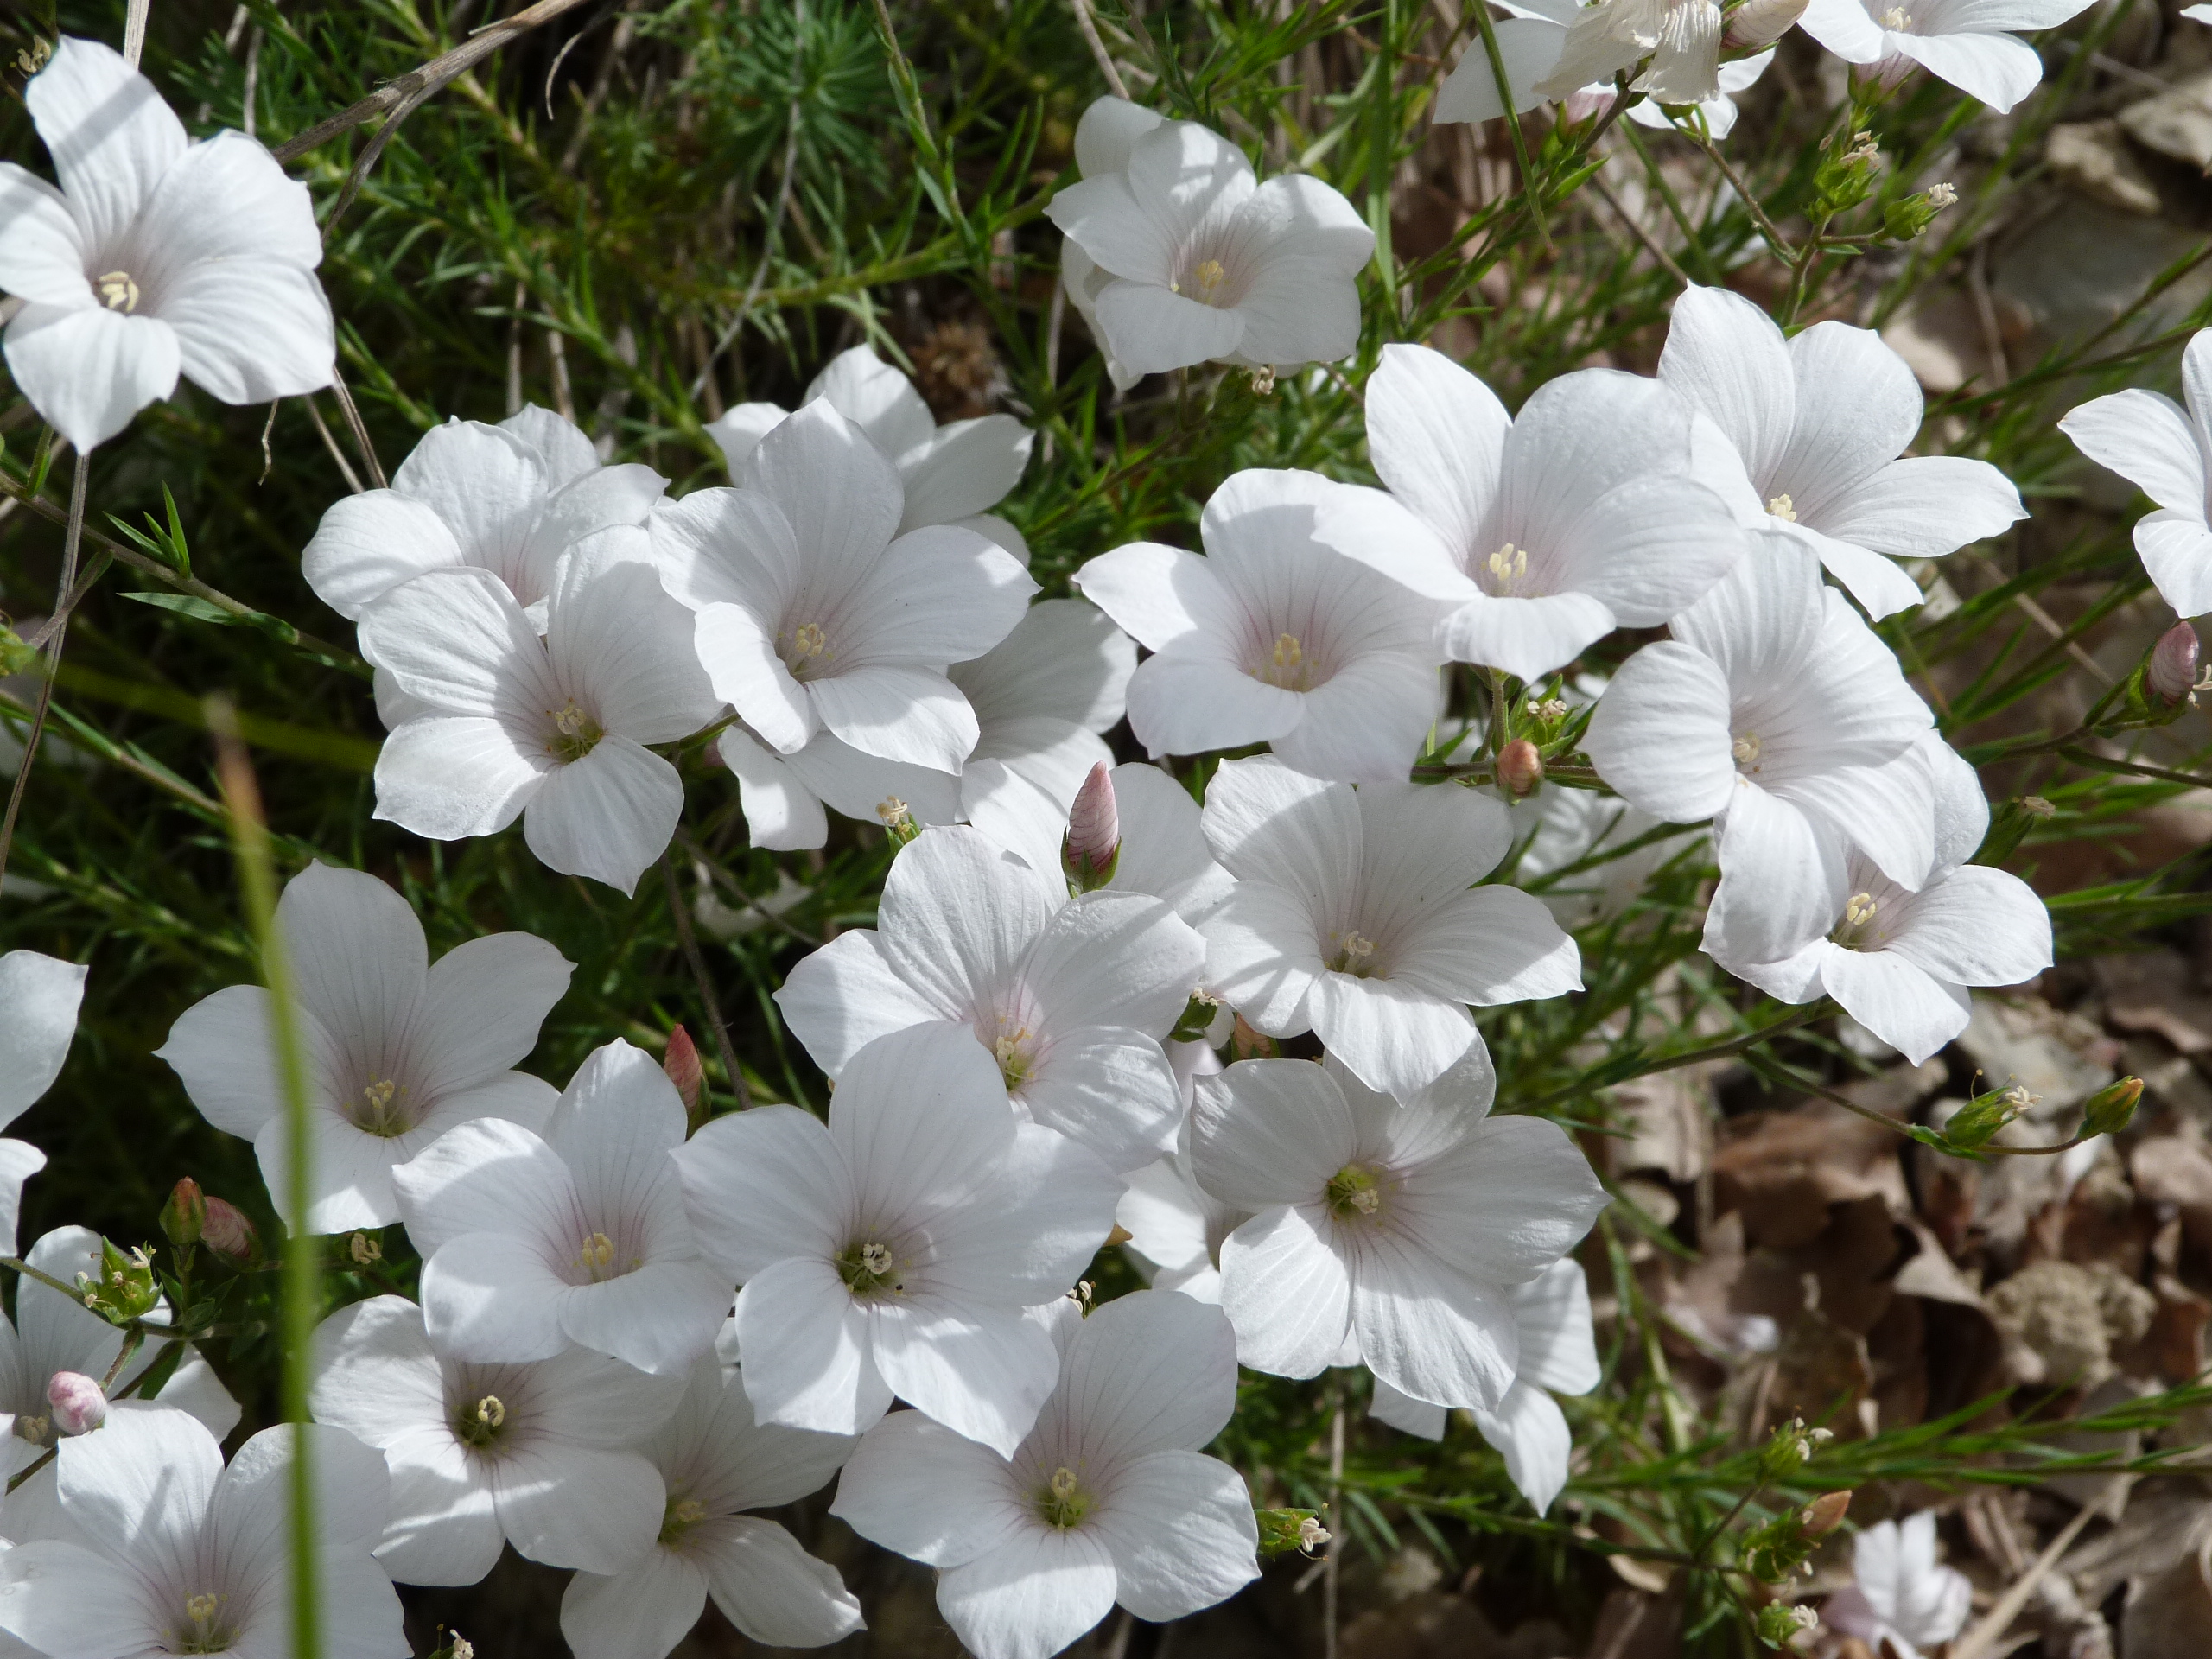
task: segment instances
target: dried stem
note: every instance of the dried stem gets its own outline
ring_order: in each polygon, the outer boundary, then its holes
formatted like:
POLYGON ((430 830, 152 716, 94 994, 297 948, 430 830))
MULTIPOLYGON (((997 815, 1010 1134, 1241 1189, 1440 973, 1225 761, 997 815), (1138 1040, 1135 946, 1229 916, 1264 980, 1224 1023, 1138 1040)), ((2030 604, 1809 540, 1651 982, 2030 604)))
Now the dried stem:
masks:
POLYGON ((78 557, 84 531, 90 460, 88 453, 80 449, 76 455, 56 603, 56 624, 45 647, 46 662, 18 772, 13 782, 3 816, 0 816, 0 880, 3 880, 13 839, 48 717, 54 679, 65 642, 68 613, 75 601, 78 557))

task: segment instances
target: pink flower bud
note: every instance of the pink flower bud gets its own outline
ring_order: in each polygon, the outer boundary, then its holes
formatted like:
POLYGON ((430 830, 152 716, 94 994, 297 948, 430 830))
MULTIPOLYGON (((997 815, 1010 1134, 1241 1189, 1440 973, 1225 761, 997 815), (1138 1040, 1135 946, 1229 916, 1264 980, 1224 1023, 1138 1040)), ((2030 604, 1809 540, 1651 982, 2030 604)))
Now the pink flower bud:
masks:
POLYGON ((72 1371, 55 1372, 48 1384, 48 1395, 54 1427, 61 1434, 79 1435, 101 1427, 108 1412, 108 1403, 99 1382, 87 1376, 72 1371))
POLYGON ((1117 803, 1109 770, 1103 761, 1095 765, 1080 789, 1072 805, 1063 856, 1066 874, 1079 891, 1103 886, 1111 877, 1117 861, 1120 838, 1117 803))
POLYGON ((702 1101, 704 1085, 703 1065, 696 1046, 684 1026, 678 1024, 669 1033, 663 1068, 683 1103, 688 1117, 697 1118, 702 1101))
POLYGON ((2185 620, 2178 622, 2158 639, 2150 657, 2145 673, 2145 683, 2153 695, 2170 707, 2185 699, 2195 686, 2201 648, 2199 638, 2190 623, 2185 620))
POLYGON ((1545 774, 1541 754, 1533 743, 1527 739, 1516 739, 1507 743, 1497 756, 1497 772, 1498 782, 1515 798, 1527 797, 1542 781, 1545 774))
POLYGON ((1726 46, 1739 49, 1762 48, 1776 41, 1802 16, 1808 5, 1808 0, 1747 0, 1729 16, 1725 39, 1726 46))
POLYGON ((250 1220, 233 1205, 218 1198, 208 1196, 205 1198, 205 1217, 201 1242, 207 1249, 227 1265, 244 1271, 258 1264, 263 1253, 257 1233, 250 1220))

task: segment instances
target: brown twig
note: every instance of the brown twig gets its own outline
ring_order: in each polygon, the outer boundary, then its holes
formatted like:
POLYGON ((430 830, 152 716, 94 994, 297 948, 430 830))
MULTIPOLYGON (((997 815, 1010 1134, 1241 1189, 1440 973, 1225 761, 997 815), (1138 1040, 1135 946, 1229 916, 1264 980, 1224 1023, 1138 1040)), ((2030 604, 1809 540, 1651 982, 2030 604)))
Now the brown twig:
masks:
POLYGON ((1117 98, 1128 102, 1130 94, 1116 67, 1108 53, 1091 13, 1089 0, 1070 0, 1081 32, 1111 92, 1117 98))

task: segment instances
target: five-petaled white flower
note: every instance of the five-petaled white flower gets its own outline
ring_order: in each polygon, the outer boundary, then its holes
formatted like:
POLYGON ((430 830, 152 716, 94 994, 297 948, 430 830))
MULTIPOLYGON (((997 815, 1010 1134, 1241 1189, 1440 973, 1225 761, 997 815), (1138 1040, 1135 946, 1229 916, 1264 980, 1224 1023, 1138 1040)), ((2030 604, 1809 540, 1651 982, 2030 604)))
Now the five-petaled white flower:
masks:
POLYGON ((64 1440, 58 1450, 57 1487, 69 1537, 23 1543, 0 1555, 0 1628, 54 1659, 114 1659, 114 1656, 291 1652, 292 1459, 296 1437, 305 1437, 315 1497, 313 1510, 323 1650, 332 1659, 399 1659, 410 1653, 397 1592, 370 1551, 385 1521, 390 1483, 382 1456, 346 1432, 321 1425, 282 1425, 253 1436, 226 1467, 214 1434, 183 1411, 156 1409, 112 1414, 98 1431, 64 1440))
POLYGON ((61 181, 59 191, 15 164, 0 162, 0 288, 26 301, 5 333, 5 359, 16 383, 40 413, 81 451, 122 432, 141 409, 173 393, 181 373, 226 404, 248 404, 308 393, 331 384, 334 359, 334 318, 315 272, 322 245, 306 186, 289 178, 262 144, 233 130, 195 144, 151 84, 105 44, 63 36, 50 63, 25 86, 23 97, 61 181))
POLYGON ((2212 472, 2206 457, 2212 454, 2212 329, 2194 335, 2182 354, 2182 374, 2186 408, 2155 391, 2132 389, 2099 397, 2070 410, 2057 424, 2085 455, 2136 484, 2158 508, 2136 523, 2133 544, 2160 595, 2177 614, 2189 619, 2212 610, 2212 472))
POLYGON ((1599 0, 1579 11, 1567 25, 1558 58, 1534 85, 1545 97, 1563 99, 1587 85, 1613 82, 1618 75, 1649 58, 1649 67, 1630 87, 1662 104, 1696 104, 1718 96, 1723 16, 1718 0, 1599 0))
POLYGON ((1674 638, 1643 647, 1613 676, 1591 720, 1584 746, 1604 780, 1633 804, 1669 823, 1717 819, 1721 882, 1709 910, 1707 931, 1737 960, 1773 962, 1791 955, 1827 931, 1850 896, 1848 855, 1853 847, 1900 886, 1918 888, 1934 861, 1934 785, 1930 760, 1916 742, 1933 718, 1904 679, 1897 661, 1836 590, 1823 588, 1814 553, 1789 536, 1769 530, 1730 576, 1670 626, 1674 638))
POLYGON ((701 489, 656 512, 652 526, 654 556, 671 592, 696 611, 696 649, 719 695, 769 748, 790 756, 822 729, 868 754, 956 772, 977 741, 976 718, 944 670, 990 649, 1019 622, 1037 586, 1012 556, 974 531, 947 524, 900 531, 904 488, 891 460, 827 400, 817 398, 765 435, 740 467, 738 487, 701 489))
POLYGON ((1745 522, 1782 529, 1815 550, 1826 568, 1876 620, 1922 601, 1920 588, 1891 559, 1937 557, 1999 533, 2026 515, 2012 482, 1988 462, 1954 456, 1900 457, 1923 423, 1923 395, 1910 367, 1875 332, 1827 321, 1788 338, 1758 305, 1724 289, 1690 287, 1677 301, 1657 375, 1719 427, 1733 454, 1704 453, 1700 460, 1745 522))
POLYGON ((311 1363, 310 1406, 318 1421, 342 1427, 382 1452, 391 1473, 391 1510, 374 1554, 393 1580, 407 1584, 467 1585, 484 1578, 509 1541, 527 1559, 601 1574, 621 1572, 645 1557, 665 1520, 666 1492, 659 1469, 636 1447, 670 1419, 686 1388, 686 1376, 654 1376, 580 1347, 537 1364, 473 1364, 442 1356, 433 1347, 417 1306, 401 1297, 382 1295, 341 1308, 316 1330, 311 1363))
MULTIPOLYGON (((1495 34, 1515 113, 1525 112, 1554 95, 1535 90, 1550 77, 1567 48, 1569 30, 1586 9, 1580 0, 1512 0, 1512 15, 1495 22, 1495 34)), ((1438 92, 1433 121, 1480 123, 1503 114, 1495 71, 1479 40, 1463 51, 1458 64, 1438 92)), ((1771 48, 1748 57, 1719 65, 1713 93, 1692 100, 1710 138, 1722 140, 1732 131, 1739 111, 1733 97, 1757 83, 1776 55, 1771 48)), ((1618 92, 1609 79, 1577 88, 1560 97, 1565 119, 1582 121, 1607 110, 1618 92)), ((1640 125, 1667 130, 1675 126, 1663 101, 1633 91, 1625 116, 1640 125)))
POLYGON ((1315 776, 1351 780, 1403 779, 1440 709, 1435 625, 1447 608, 1340 550, 1321 534, 1334 501, 1350 509, 1363 494, 1307 472, 1251 469, 1231 475, 1207 501, 1199 527, 1206 556, 1153 543, 1131 543, 1090 560, 1074 575, 1075 585, 1151 652, 1128 685, 1131 729, 1154 755, 1196 753, 1267 741, 1285 763, 1315 776))
MULTIPOLYGON (((1029 553, 1020 533, 1005 518, 989 512, 1019 483, 1031 451, 1034 435, 1013 417, 1001 413, 938 425, 928 406, 906 375, 878 357, 872 346, 861 343, 835 357, 807 388, 801 404, 823 400, 860 428, 897 467, 905 493, 899 531, 948 524, 975 531, 995 542, 1026 565, 1029 553)), ((770 402, 738 404, 706 429, 721 448, 734 479, 760 441, 791 412, 770 402)))
POLYGON ((2084 10, 2090 0, 1813 0, 1799 21, 1806 32, 1834 54, 1853 65, 1866 65, 1885 79, 1900 79, 1916 66, 2000 112, 2007 111, 2036 88, 2044 67, 2036 48, 2010 31, 2054 29, 2084 10))
MULTIPOLYGON (((1469 1407, 1478 1432, 1503 1455, 1509 1477, 1539 1514, 1545 1513, 1569 1478, 1572 1433, 1553 1394, 1585 1395, 1601 1380, 1587 1281, 1580 1265, 1565 1255, 1537 1276, 1512 1288, 1508 1298, 1519 1342, 1515 1379, 1495 1409, 1469 1407)), ((1444 1405, 1414 1399, 1376 1376, 1370 1414, 1403 1432, 1433 1440, 1442 1438, 1447 1413, 1444 1405)))
POLYGON ((1254 1509, 1243 1478, 1230 1465, 1199 1452, 1229 1422, 1236 1396, 1234 1338, 1219 1310, 1168 1292, 1139 1292, 1103 1305, 1086 1319, 1065 1302, 1047 1314, 1059 1352, 1058 1385, 1031 1433, 1007 1457, 957 1437, 918 1413, 894 1413, 871 1429, 845 1469, 831 1511, 871 1541, 938 1568, 938 1606, 964 1646, 979 1659, 1048 1659, 1120 1605, 1146 1621, 1169 1622, 1223 1601, 1258 1575, 1254 1509))
POLYGON ((1143 1166, 1168 1148, 1180 1113, 1180 1095, 1161 1046, 1199 985, 1205 944, 1164 901, 1136 893, 1096 892, 1070 901, 1058 865, 1040 874, 969 827, 928 829, 899 854, 886 880, 874 930, 851 929, 795 966, 774 997, 787 1022, 825 1071, 840 1079, 855 1052, 881 1034, 926 1024, 957 1030, 988 1052, 1008 1096, 1033 1120, 1084 1143, 1118 1172, 1143 1166))
POLYGON ((1116 1208, 1116 1224, 1131 1235, 1124 1248, 1150 1275, 1152 1287, 1177 1292, 1217 1306, 1221 1299, 1220 1248, 1228 1236, 1250 1217, 1250 1212, 1218 1201, 1197 1185, 1187 1150, 1179 1147, 1174 1154, 1128 1176, 1128 1189, 1116 1208))
POLYGON ((1319 504, 1317 531, 1324 541, 1440 601, 1450 613, 1439 635, 1447 654, 1531 680, 1565 665, 1616 626, 1655 626, 1697 600, 1735 564, 1745 544, 1725 500, 1691 476, 1692 424, 1688 406, 1662 384, 1610 369, 1579 370, 1541 386, 1514 419, 1482 381, 1427 346, 1390 345, 1368 385, 1370 455, 1389 493, 1344 488, 1319 504))
POLYGON ((1065 235, 1063 278, 1069 297, 1097 336, 1115 385, 1127 388, 1143 376, 1218 359, 1256 367, 1289 367, 1342 359, 1357 346, 1360 317, 1356 277, 1375 251, 1374 235, 1341 194, 1309 175, 1281 173, 1261 183, 1243 150, 1205 126, 1172 119, 1121 99, 1104 97, 1084 111, 1074 141, 1082 181, 1055 195, 1046 212, 1065 235))
POLYGON ((1853 1542, 1854 1582, 1829 1599, 1821 1611, 1822 1621, 1830 1627, 1904 1659, 1920 1659, 1923 1649, 1934 1649, 1960 1634, 1972 1611, 1972 1584, 1962 1573, 1936 1561, 1936 1515, 1923 1510, 1900 1522, 1886 1521, 1863 1529, 1853 1542))
POLYGON ((1936 853, 1930 874, 1916 891, 1904 887, 1855 849, 1847 861, 1847 897, 1826 934, 1783 960, 1761 963, 1736 960, 1724 938, 1709 938, 1707 948, 1725 968, 1786 1002, 1802 1004, 1829 995, 1863 1026, 1918 1065, 1966 1028, 1972 1007, 1967 988, 2013 985, 2032 978, 2053 962, 2051 920, 2041 898, 2025 882, 2003 871, 1967 863, 1987 830, 1987 807, 1973 770, 1930 733, 1919 742, 1936 775, 1936 853))
POLYGON ((1590 1165, 1556 1124, 1531 1116, 1489 1116, 1495 1082, 1486 1055, 1476 1051, 1404 1104, 1364 1086, 1337 1061, 1245 1060, 1199 1084, 1190 1132, 1192 1173, 1216 1200, 1251 1214, 1220 1246, 1221 1304, 1237 1332, 1239 1360, 1255 1369, 1296 1377, 1312 1376, 1354 1351, 1382 1379, 1414 1400, 1498 1412, 1520 1369, 1519 1331, 1510 1293, 1555 1263, 1584 1236, 1608 1200, 1590 1165))
POLYGON ((1331 1052, 1371 1086, 1409 1096, 1482 1042, 1467 1007, 1560 995, 1581 986, 1579 950, 1537 899, 1509 886, 1471 886, 1505 855, 1513 836, 1504 807, 1458 785, 1323 784, 1263 758, 1224 763, 1210 785, 1202 821, 1216 856, 1237 881, 1204 923, 1209 985, 1259 1031, 1279 1038, 1315 1030, 1331 1052))
POLYGON ((842 1068, 826 1125, 797 1107, 766 1106, 713 1120, 675 1154, 695 1229, 703 1247, 744 1284, 736 1301, 735 1338, 747 1392, 761 1421, 843 1433, 860 1433, 883 1415, 896 1394, 957 1433, 1011 1452, 1053 1385, 1052 1343, 1022 1310, 1065 1294, 1109 1233, 1121 1185, 1081 1146, 1007 1110, 995 1065, 965 1032, 937 1024, 892 1033, 865 1046, 842 1068))
POLYGON ((831 1566, 811 1557, 779 1522, 742 1512, 789 1504, 820 1489, 851 1454, 856 1439, 756 1422, 742 1382, 709 1354, 696 1363, 676 1415, 639 1447, 664 1478, 666 1510, 657 1542, 637 1565, 613 1575, 580 1572, 570 1580, 561 1605, 561 1630, 577 1659, 663 1659, 696 1624, 709 1596, 748 1640, 770 1647, 823 1646, 864 1627, 859 1605, 831 1566))
POLYGON ((391 1174, 410 1241, 423 1258, 419 1294, 432 1341, 458 1359, 523 1362, 550 1359, 573 1343, 656 1374, 681 1374, 710 1346, 731 1302, 732 1282, 705 1260, 693 1240, 671 1153, 685 1141, 685 1106, 658 1061, 619 1039, 591 1054, 538 1131, 490 1117, 454 1127, 391 1174))
POLYGON ((438 841, 498 833, 521 816, 528 847, 551 870, 594 878, 629 895, 641 874, 665 850, 681 816, 684 788, 675 766, 645 746, 677 741, 714 719, 721 702, 686 644, 691 620, 645 563, 596 557, 580 550, 561 562, 549 600, 544 637, 499 578, 475 567, 432 570, 400 585, 369 607, 359 623, 365 651, 422 709, 389 734, 376 764, 377 816, 438 841))
MULTIPOLYGON (((73 1039, 87 969, 24 949, 0 954, 0 1128, 6 1128, 42 1096, 58 1077, 73 1039)), ((29 1142, 0 1137, 0 1246, 13 1253, 23 1183, 46 1166, 45 1154, 29 1142)))
POLYGON ((290 1217, 283 1085, 276 1058, 270 993, 259 986, 233 986, 204 999, 180 1018, 158 1055, 177 1071, 195 1106, 215 1128, 251 1140, 278 1213, 318 1235, 388 1225, 398 1217, 391 1171, 457 1124, 487 1116, 540 1128, 557 1096, 550 1084, 512 1069, 535 1048, 543 1020, 566 990, 573 967, 546 941, 522 932, 500 933, 463 943, 431 965, 421 924, 406 901, 376 877, 315 863, 288 883, 276 912, 291 972, 306 1059, 311 1115, 313 1202, 305 1218, 290 1217))

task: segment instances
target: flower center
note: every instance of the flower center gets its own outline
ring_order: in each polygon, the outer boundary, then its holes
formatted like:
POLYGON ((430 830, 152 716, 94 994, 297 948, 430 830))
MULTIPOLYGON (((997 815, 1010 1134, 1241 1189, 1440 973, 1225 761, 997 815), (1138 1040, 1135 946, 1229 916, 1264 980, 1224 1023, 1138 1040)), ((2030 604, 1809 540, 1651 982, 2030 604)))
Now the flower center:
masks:
POLYGON ((1798 518, 1791 496, 1786 493, 1777 494, 1767 502, 1766 509, 1770 515, 1788 523, 1797 523, 1798 518))
POLYGON ((1081 1523, 1091 1505, 1091 1497, 1080 1490, 1078 1478, 1075 1471, 1063 1465, 1055 1469, 1038 1499, 1039 1510, 1047 1524, 1064 1532, 1081 1523))
POLYGON ((893 1294, 903 1294, 903 1287, 897 1275, 897 1266, 893 1250, 882 1242, 871 1240, 853 1245, 833 1259, 841 1276, 855 1297, 872 1296, 887 1288, 893 1294))
POLYGON ((576 1263, 594 1283, 616 1275, 610 1272, 616 1253, 614 1243, 603 1231, 595 1231, 582 1239, 576 1263))
POLYGON ((1314 666, 1300 637, 1286 632, 1280 633, 1268 657, 1261 664, 1254 677, 1282 689, 1303 693, 1312 689, 1314 666))
POLYGON ((876 804, 875 812, 886 830, 899 830, 911 823, 911 810, 906 802, 893 795, 876 804))
POLYGON ((573 763, 588 754, 604 737, 604 731, 572 698, 558 711, 547 711, 554 730, 547 743, 547 751, 566 763, 573 763))
POLYGON ((34 1446, 44 1447, 53 1444, 52 1420, 50 1414, 29 1415, 18 1414, 15 1420, 12 1433, 18 1438, 34 1446))
POLYGON ((1740 772, 1755 773, 1759 771, 1763 747, 1761 739, 1757 733, 1747 733, 1735 738, 1732 745, 1732 753, 1740 772))
POLYGON ((1331 1212, 1341 1220, 1373 1217, 1381 1209, 1382 1193, 1376 1173, 1364 1166, 1355 1164, 1344 1166, 1330 1179, 1325 1191, 1325 1200, 1331 1212))
POLYGON ((1872 928, 1880 906, 1869 892, 1859 892, 1847 899, 1841 921, 1831 936, 1833 942, 1851 949, 1868 949, 1866 936, 1872 928))
POLYGON ((208 1654, 223 1651, 230 1647, 232 1633, 217 1623, 224 1598, 216 1592, 204 1592, 188 1597, 183 1605, 187 1624, 177 1631, 181 1653, 189 1655, 208 1654))
POLYGON ((99 275, 94 281, 95 290, 102 302, 108 308, 127 314, 135 313, 141 297, 139 287, 127 271, 118 270, 99 275))
POLYGON ((349 1115, 355 1126, 371 1134, 388 1137, 404 1133, 410 1125, 407 1104, 408 1089, 390 1077, 366 1084, 361 1092, 361 1103, 349 1115))
POLYGON ((1026 1026, 1001 1035, 992 1045, 993 1052, 1000 1068, 1006 1086, 1010 1092, 1017 1090, 1027 1081, 1035 1057, 1029 1046, 1031 1033, 1026 1026))
POLYGON ((688 1497, 669 1501, 658 1541, 664 1545, 677 1544, 690 1529, 707 1517, 707 1510, 700 1501, 688 1497))
POLYGON ((1903 7, 1892 7, 1882 14, 1878 21, 1882 28, 1891 32, 1907 32, 1911 29, 1913 22, 1911 15, 1903 7))
POLYGON ((1529 550, 1508 542, 1486 559, 1484 568, 1489 577, 1492 594, 1500 596, 1511 595, 1527 576, 1529 567, 1529 550))
POLYGON ((456 1421, 456 1433, 464 1444, 480 1449, 488 1448, 497 1440, 507 1420, 507 1412, 503 1402, 495 1395, 488 1395, 462 1407, 456 1421))
POLYGON ((1365 976, 1373 971, 1372 959, 1377 949, 1376 944, 1353 929, 1340 932, 1331 932, 1331 944, 1338 948, 1325 964, 1330 970, 1365 976))
POLYGON ((779 654, 794 679, 804 682, 826 672, 835 654, 829 646, 825 632, 818 623, 809 622, 800 625, 785 641, 779 639, 779 654))

